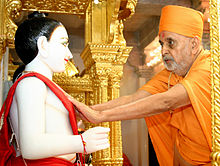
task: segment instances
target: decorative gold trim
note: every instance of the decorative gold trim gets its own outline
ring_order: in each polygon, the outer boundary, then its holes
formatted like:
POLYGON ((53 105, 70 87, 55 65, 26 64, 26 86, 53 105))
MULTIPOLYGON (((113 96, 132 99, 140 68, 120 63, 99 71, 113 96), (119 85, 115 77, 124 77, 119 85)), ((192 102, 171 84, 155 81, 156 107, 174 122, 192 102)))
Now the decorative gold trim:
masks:
POLYGON ((4 52, 5 54, 6 48, 6 40, 4 38, 0 38, 0 63, 3 57, 4 52))
POLYGON ((120 20, 124 20, 129 18, 135 13, 135 9, 137 2, 137 0, 121 0, 120 10, 119 12, 118 19, 120 20))
POLYGON ((75 15, 84 16, 87 8, 91 0, 56 0, 58 1, 50 0, 42 0, 38 1, 34 0, 23 0, 22 2, 23 6, 22 10, 25 11, 37 11, 35 10, 42 12, 52 13, 67 14, 71 14, 75 15))
POLYGON ((116 28, 117 28, 117 23, 120 7, 120 2, 121 4, 120 0, 115 0, 114 4, 115 2, 114 6, 111 1, 108 1, 108 9, 107 9, 109 14, 107 15, 109 22, 108 24, 109 28, 109 32, 108 43, 111 43, 114 37, 116 28))
POLYGON ((22 4, 20 0, 10 0, 6 1, 6 21, 5 19, 6 30, 7 46, 11 48, 14 48, 14 39, 15 33, 17 29, 17 25, 15 24, 13 20, 17 19, 20 15, 21 10, 22 6, 22 4))
POLYGON ((220 61, 219 57, 220 53, 220 43, 219 45, 220 40, 219 35, 220 31, 219 26, 220 25, 219 20, 220 12, 219 10, 220 4, 219 0, 210 0, 210 17, 211 15, 210 22, 210 36, 211 56, 212 61, 211 64, 211 75, 212 91, 211 95, 212 107, 211 111, 212 111, 211 117, 212 115, 212 154, 211 152, 212 165, 216 166, 220 164, 220 117, 220 100, 219 102, 220 96, 220 82, 219 84, 220 78, 220 74, 219 76, 220 68, 220 61))
POLYGON ((102 44, 88 43, 85 48, 81 54, 81 56, 87 69, 88 69, 96 62, 106 63, 119 64, 124 64, 126 61, 132 48, 133 47, 126 47, 118 45, 108 44, 102 44))
POLYGON ((80 77, 68 76, 63 73, 54 73, 53 80, 54 81, 64 89, 67 93, 82 92, 89 92, 93 91, 92 86, 93 88, 91 79, 89 75, 85 75, 82 77, 80 77))

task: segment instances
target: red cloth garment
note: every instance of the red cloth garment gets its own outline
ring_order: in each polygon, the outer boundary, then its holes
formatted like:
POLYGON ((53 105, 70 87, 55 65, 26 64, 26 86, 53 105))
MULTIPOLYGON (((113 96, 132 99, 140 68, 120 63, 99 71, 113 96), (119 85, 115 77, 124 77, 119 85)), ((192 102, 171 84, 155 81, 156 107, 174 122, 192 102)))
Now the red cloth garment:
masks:
MULTIPOLYGON (((51 157, 51 158, 40 159, 36 160, 29 160, 25 159, 25 161, 27 165, 28 166, 79 166, 75 163, 72 163, 64 159, 60 158, 51 157)), ((21 156, 18 156, 20 157, 10 159, 7 164, 7 166, 9 165, 12 166, 23 166, 25 165, 23 160, 21 156)))
POLYGON ((193 64, 187 74, 184 78, 179 76, 173 73, 169 81, 170 72, 165 69, 158 74, 154 78, 141 88, 152 94, 160 93, 164 92, 168 90, 168 81, 171 87, 177 84, 182 84, 186 90, 190 100, 192 104, 173 110, 171 114, 169 111, 154 116, 144 118, 145 119, 154 148, 160 165, 163 166, 173 166, 174 148, 175 143, 180 154, 184 160, 193 165, 211 165, 210 157, 211 149, 211 80, 210 57, 210 53, 207 51, 202 51, 193 64))
MULTIPOLYGON (((72 129, 74 135, 78 135, 77 125, 74 107, 70 101, 68 99, 62 90, 54 83, 50 80, 44 76, 38 73, 29 73, 24 75, 21 77, 13 84, 8 93, 8 95, 3 105, 0 113, 0 117, 4 116, 3 119, 3 125, 0 132, 0 166, 23 166, 24 162, 22 158, 20 157, 16 157, 16 153, 14 148, 13 145, 10 145, 9 142, 10 139, 12 134, 10 126, 8 120, 7 116, 8 117, 14 94, 19 81, 27 77, 36 77, 43 81, 51 90, 61 101, 66 109, 68 110, 69 114, 69 118, 72 129)), ((36 160, 25 160, 27 164, 31 166, 48 165, 53 166, 70 165, 74 165, 74 164, 66 160, 52 157, 51 158, 36 160)), ((82 154, 80 154, 80 162, 83 163, 82 156, 82 154)))
POLYGON ((123 153, 123 166, 132 166, 131 162, 130 161, 127 156, 123 153))

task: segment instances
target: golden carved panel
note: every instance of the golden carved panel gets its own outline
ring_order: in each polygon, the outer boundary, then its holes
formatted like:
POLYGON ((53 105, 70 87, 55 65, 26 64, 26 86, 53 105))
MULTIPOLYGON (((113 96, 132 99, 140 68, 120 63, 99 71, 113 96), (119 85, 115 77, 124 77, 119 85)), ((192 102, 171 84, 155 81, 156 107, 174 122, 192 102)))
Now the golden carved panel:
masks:
POLYGON ((22 10, 27 11, 35 11, 37 10, 43 12, 53 13, 72 14, 81 16, 85 15, 85 12, 90 1, 91 0, 42 0, 38 1, 34 0, 23 0, 22 3, 23 7, 22 10))
POLYGON ((72 76, 72 77, 66 75, 62 73, 54 73, 53 80, 54 81, 64 89, 67 93, 78 92, 88 92, 92 91, 92 83, 91 79, 89 75, 85 75, 82 77, 76 77, 72 76))
POLYGON ((120 10, 118 18, 120 20, 129 18, 135 13, 135 9, 137 2, 137 0, 121 0, 120 10))
POLYGON ((20 0, 10 0, 6 1, 6 8, 7 16, 13 19, 13 20, 17 19, 20 15, 21 7, 22 9, 22 4, 20 0))
POLYGON ((0 39, 0 62, 1 62, 4 52, 5 54, 6 48, 6 40, 5 40, 1 38, 0 39))
POLYGON ((69 93, 72 97, 80 102, 81 102, 85 104, 86 101, 84 100, 86 99, 85 95, 86 97, 85 92, 71 92, 73 93, 69 93))
POLYGON ((86 67, 86 68, 90 68, 95 62, 103 63, 103 64, 107 63, 116 64, 124 64, 126 61, 132 48, 133 47, 126 47, 118 45, 108 44, 101 44, 103 43, 98 44, 92 43, 88 43, 85 48, 81 54, 81 56, 83 60, 86 67))
POLYGON ((20 15, 21 7, 22 9, 22 4, 20 0, 8 0, 10 1, 6 1, 5 8, 6 13, 5 17, 4 22, 5 27, 3 27, 5 31, 6 42, 8 47, 13 48, 14 46, 14 37, 17 27, 13 20, 17 19, 20 15))

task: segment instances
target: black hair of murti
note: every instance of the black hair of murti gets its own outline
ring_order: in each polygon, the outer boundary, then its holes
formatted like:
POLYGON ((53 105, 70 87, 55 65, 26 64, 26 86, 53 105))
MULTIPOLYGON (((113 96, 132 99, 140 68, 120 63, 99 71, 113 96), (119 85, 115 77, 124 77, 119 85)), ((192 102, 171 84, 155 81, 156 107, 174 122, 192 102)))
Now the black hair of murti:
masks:
POLYGON ((13 75, 13 80, 12 81, 13 83, 21 76, 23 71, 24 71, 25 67, 25 65, 23 64, 19 66, 15 71, 13 75))
POLYGON ((28 19, 37 18, 45 17, 48 16, 48 13, 42 13, 38 11, 36 11, 32 12, 32 13, 28 15, 28 19))

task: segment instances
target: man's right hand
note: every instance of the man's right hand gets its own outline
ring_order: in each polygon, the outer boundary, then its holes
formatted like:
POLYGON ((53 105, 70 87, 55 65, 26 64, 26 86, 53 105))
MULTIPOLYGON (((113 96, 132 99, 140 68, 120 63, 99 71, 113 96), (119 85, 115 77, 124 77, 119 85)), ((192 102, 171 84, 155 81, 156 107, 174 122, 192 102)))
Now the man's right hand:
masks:
POLYGON ((82 103, 71 97, 68 97, 69 99, 73 104, 74 105, 77 112, 78 117, 80 117, 80 118, 89 122, 97 124, 98 123, 102 122, 103 118, 103 114, 99 111, 96 111, 92 109, 88 106, 83 103, 82 103))

